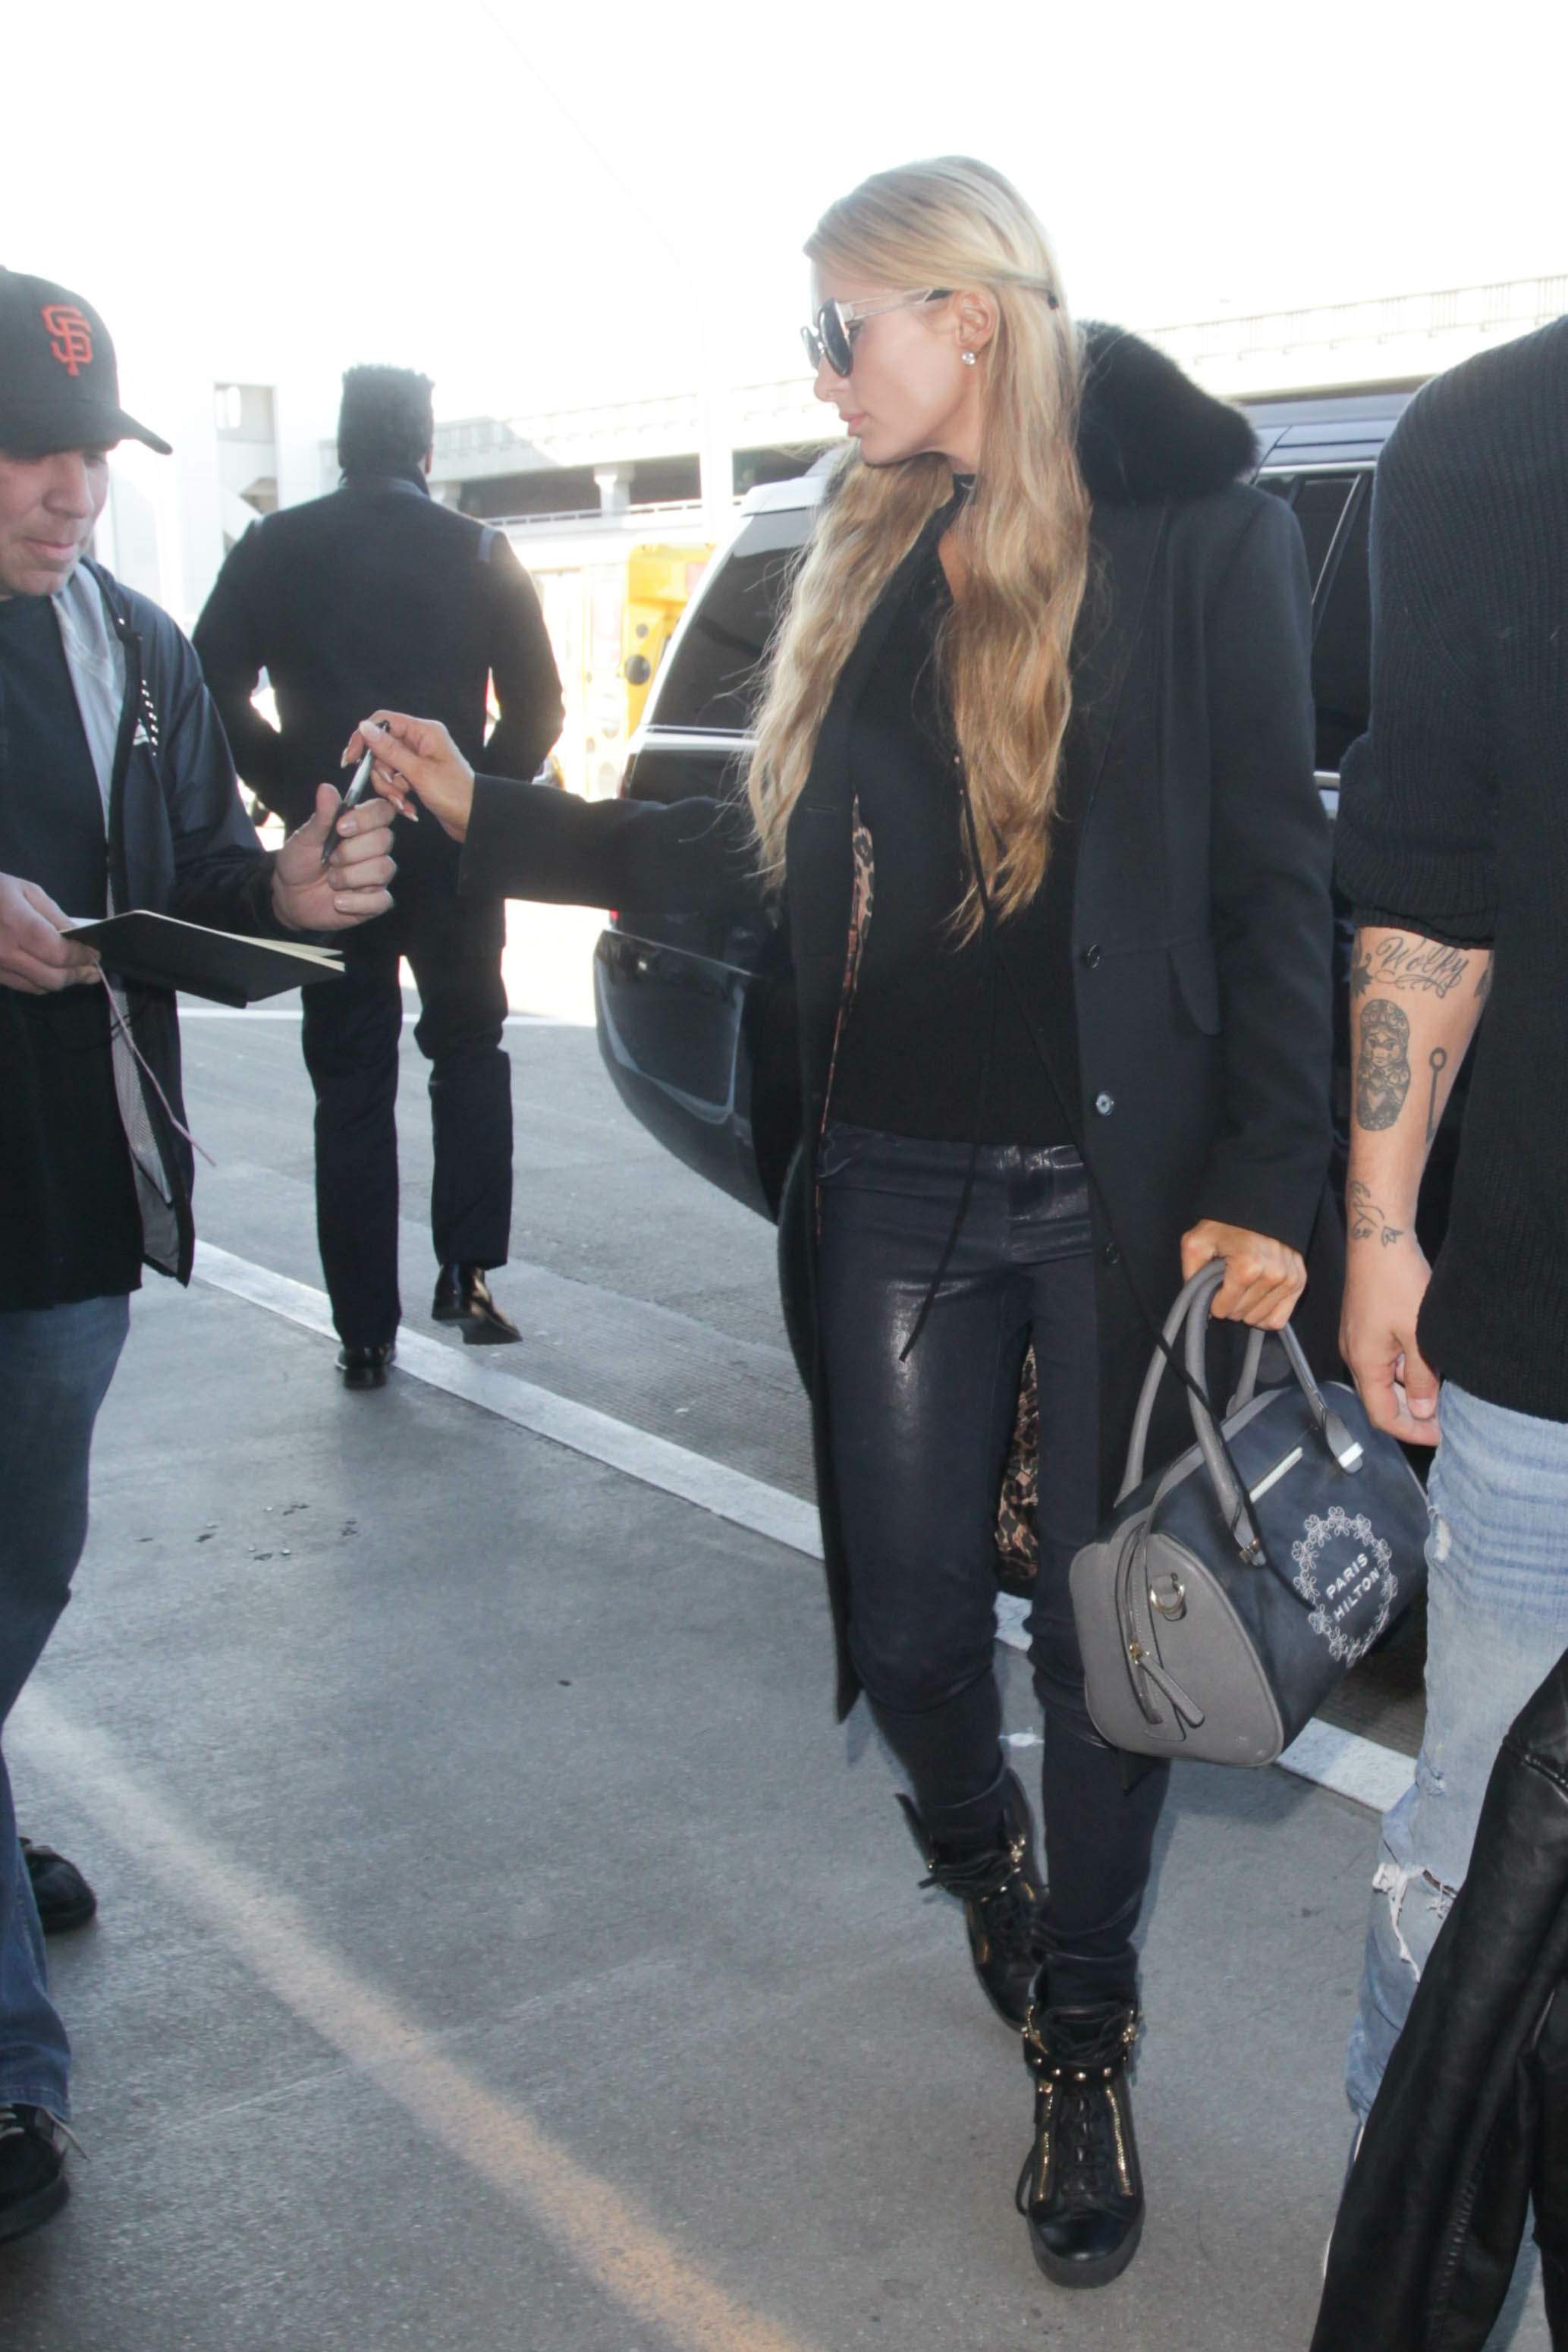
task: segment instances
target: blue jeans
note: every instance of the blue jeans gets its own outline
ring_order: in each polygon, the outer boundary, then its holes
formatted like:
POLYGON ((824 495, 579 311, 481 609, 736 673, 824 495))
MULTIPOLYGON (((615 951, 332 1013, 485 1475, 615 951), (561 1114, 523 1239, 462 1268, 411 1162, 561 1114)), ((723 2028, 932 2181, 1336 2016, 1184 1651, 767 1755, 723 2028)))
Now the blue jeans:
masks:
POLYGON ((1358 2010, 1348 2053, 1347 2086, 1352 2106, 1365 2118, 1431 1949, 1466 1874, 1486 1788, 1504 1734, 1568 1644, 1568 1424, 1523 1415, 1481 1401, 1448 1381, 1440 1391, 1440 1438, 1429 1481, 1429 1614, 1426 1731, 1413 1785, 1385 1818, 1358 2010))
MULTIPOLYGON (((120 1296, 39 1310, 0 1310, 0 1732, 66 1604, 87 1531, 89 1448, 94 1422, 114 1371, 128 1328, 128 1299, 120 1296)), ((29 1878, 20 1854, 9 1776, 0 1752, 0 2101, 43 2105, 63 2118, 68 2112, 68 2043, 65 2029, 48 1999, 43 1941, 29 1878)))

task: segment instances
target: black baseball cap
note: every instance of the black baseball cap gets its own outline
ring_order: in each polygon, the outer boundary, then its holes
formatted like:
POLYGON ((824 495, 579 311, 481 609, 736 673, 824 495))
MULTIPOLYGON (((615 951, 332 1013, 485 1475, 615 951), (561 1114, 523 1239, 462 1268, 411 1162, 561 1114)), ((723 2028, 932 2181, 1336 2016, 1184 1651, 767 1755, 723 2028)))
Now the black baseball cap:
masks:
POLYGON ((0 449, 19 457, 40 457, 62 450, 107 448, 131 437, 161 454, 172 454, 171 446, 120 409, 114 347, 100 317, 85 300, 57 283, 0 268, 0 449))

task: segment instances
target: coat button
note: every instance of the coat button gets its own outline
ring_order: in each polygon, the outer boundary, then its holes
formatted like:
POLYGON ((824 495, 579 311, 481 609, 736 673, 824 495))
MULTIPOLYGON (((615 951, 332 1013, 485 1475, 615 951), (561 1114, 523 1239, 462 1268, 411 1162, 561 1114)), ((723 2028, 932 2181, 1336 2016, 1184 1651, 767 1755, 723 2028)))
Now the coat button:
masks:
POLYGON ((1103 1258, 1105 1265, 1114 1267, 1121 1263, 1121 1252, 1115 1243, 1106 1244, 1103 1253, 1103 1258))
POLYGON ((1102 1092, 1095 1098, 1094 1108, 1097 1113, 1103 1117, 1108 1117, 1113 1113, 1115 1106, 1114 1099, 1109 1093, 1102 1092))
POLYGON ((1102 950, 1099 944, 1092 943, 1084 947, 1081 951, 1081 962, 1090 970, 1097 969, 1102 960, 1102 950))

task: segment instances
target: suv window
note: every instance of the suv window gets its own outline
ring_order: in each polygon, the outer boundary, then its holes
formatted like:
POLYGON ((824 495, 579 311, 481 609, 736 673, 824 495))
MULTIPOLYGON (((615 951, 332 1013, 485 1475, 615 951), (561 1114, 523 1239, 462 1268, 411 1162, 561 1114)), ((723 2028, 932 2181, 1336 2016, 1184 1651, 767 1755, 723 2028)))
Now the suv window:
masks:
POLYGON ((759 667, 810 526, 808 510, 789 509, 749 519, 736 550, 715 564, 661 677, 651 720, 656 728, 739 732, 748 729, 758 691, 759 667))
MULTIPOLYGON (((809 510, 789 509, 749 519, 734 551, 717 562, 661 676, 652 718, 654 728, 743 734, 752 722, 759 667, 810 523, 809 510)), ((1259 486, 1290 503, 1302 532, 1314 598, 1312 683, 1317 716, 1316 766, 1323 773, 1337 774, 1345 748, 1365 730, 1370 708, 1370 597, 1368 555, 1371 475, 1367 469, 1265 473, 1259 486)))
POLYGON ((1317 720, 1315 764, 1320 772, 1337 775, 1345 750, 1366 728, 1370 708, 1370 587, 1369 572, 1370 471, 1328 474, 1276 474, 1264 477, 1259 486, 1286 499, 1295 514, 1305 541, 1313 597, 1312 685, 1317 720))

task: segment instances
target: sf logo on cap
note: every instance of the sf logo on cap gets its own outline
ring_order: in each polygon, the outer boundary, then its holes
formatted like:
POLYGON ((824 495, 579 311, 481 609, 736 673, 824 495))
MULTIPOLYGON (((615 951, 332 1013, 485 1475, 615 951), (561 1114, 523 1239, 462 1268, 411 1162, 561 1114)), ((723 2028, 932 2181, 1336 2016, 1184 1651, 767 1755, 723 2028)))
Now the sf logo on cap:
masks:
POLYGON ((52 355, 75 378, 81 367, 91 363, 93 353, 92 335, 89 322, 79 310, 73 306, 53 304, 44 307, 40 315, 49 337, 52 355))

